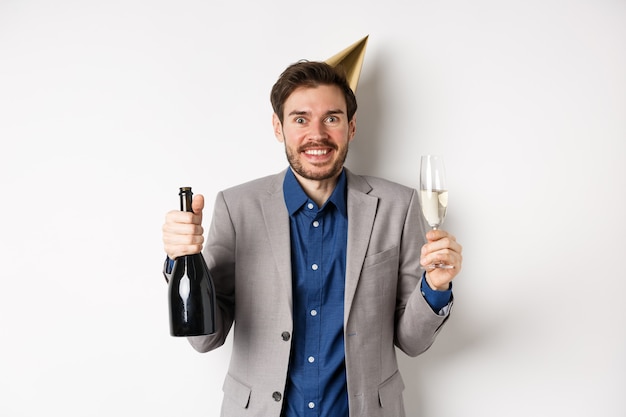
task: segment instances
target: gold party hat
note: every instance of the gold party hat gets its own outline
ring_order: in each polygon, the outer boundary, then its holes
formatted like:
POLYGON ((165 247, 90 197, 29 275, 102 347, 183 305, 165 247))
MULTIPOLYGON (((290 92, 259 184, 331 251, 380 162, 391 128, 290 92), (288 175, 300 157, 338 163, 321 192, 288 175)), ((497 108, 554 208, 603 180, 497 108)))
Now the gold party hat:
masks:
POLYGON ((347 80, 354 93, 357 87, 365 54, 367 42, 369 35, 368 35, 326 60, 326 63, 334 67, 342 67, 346 75, 347 80))

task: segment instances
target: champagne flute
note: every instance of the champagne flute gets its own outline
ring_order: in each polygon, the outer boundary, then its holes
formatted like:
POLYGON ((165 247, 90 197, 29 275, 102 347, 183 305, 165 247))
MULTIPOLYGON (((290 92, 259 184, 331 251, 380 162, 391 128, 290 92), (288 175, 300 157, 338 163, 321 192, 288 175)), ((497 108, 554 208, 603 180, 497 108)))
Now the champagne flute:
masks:
MULTIPOLYGON (((446 214, 448 202, 448 191, 446 183, 445 169, 443 157, 436 155, 423 155, 421 158, 420 181, 420 202, 423 216, 430 227, 435 231, 443 224, 446 214)), ((455 266, 437 262, 425 267, 425 269, 431 269, 438 268, 451 269, 455 266)))

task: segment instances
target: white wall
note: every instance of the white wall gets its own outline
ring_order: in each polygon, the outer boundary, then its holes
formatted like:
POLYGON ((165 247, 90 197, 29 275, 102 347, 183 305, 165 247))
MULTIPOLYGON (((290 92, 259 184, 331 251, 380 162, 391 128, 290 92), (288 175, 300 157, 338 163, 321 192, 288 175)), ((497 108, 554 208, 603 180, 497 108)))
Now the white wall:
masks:
POLYGON ((455 285, 455 314, 431 350, 415 360, 400 355, 406 383, 407 408, 410 416, 626 416, 626 319, 624 265, 626 161, 626 3, 618 0, 442 1, 388 1, 244 2, 138 0, 76 1, 1 0, 0 5, 0 250, 4 265, 0 279, 0 416, 217 416, 229 347, 204 355, 197 354, 182 340, 169 337, 165 286, 160 270, 164 255, 159 232, 166 211, 177 208, 177 187, 189 184, 212 199, 219 189, 286 167, 282 148, 271 135, 269 89, 283 68, 300 58, 325 59, 369 33, 370 38, 357 96, 360 102, 358 132, 348 164, 352 169, 417 186, 419 154, 440 153, 446 157, 451 201, 446 227, 464 244, 465 266, 455 285))

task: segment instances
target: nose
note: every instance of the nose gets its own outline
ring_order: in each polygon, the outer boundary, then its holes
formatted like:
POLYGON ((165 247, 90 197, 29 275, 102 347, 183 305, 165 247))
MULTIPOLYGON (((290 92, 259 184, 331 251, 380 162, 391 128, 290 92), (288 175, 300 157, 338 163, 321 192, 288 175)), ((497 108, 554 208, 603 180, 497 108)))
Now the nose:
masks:
POLYGON ((327 137, 327 128, 323 120, 321 120, 310 123, 309 135, 309 139, 315 140, 317 139, 321 139, 327 137))

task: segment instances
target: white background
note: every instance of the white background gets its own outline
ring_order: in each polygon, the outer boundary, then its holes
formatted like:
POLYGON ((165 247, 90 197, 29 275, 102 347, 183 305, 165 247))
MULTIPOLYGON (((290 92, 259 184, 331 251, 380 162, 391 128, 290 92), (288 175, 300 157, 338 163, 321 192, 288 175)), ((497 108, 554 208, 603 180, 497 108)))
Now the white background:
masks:
POLYGON ((341 2, 150 0, 74 1, 0 0, 0 252, 2 259, 0 302, 0 416, 218 416, 230 346, 202 356, 169 334, 160 229, 167 210, 178 208, 178 186, 190 185, 208 197, 207 218, 219 189, 285 168, 284 148, 272 137, 269 91, 282 69, 301 58, 323 60, 370 34, 359 90, 358 128, 347 166, 417 187, 419 154, 440 152, 446 159, 450 193, 449 215, 445 225, 464 245, 465 265, 455 285, 456 303, 452 318, 431 350, 414 360, 400 353, 408 415, 434 417, 479 416, 590 416, 623 417, 626 413, 625 195, 626 177, 626 3, 620 0, 428 1, 341 2))

